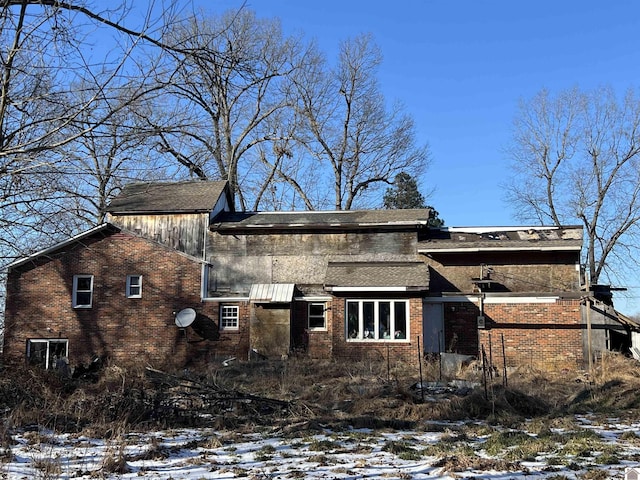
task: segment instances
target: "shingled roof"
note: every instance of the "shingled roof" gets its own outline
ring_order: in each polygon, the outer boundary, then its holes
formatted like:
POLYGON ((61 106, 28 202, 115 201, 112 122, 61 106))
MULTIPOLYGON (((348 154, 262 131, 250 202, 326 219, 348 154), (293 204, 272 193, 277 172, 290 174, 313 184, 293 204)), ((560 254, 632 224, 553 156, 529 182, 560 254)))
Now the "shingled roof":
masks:
POLYGON ((427 290, 429 285, 429 273, 428 266, 421 262, 329 262, 327 269, 324 287, 328 290, 336 290, 362 287, 371 288, 379 287, 384 288, 395 288, 405 290, 427 290))
POLYGON ((565 226, 561 227, 466 227, 430 229, 418 243, 418 253, 458 253, 501 250, 499 251, 548 250, 578 251, 582 248, 583 234, 583 229, 579 226, 565 226))
POLYGON ((327 211, 268 212, 251 213, 231 212, 224 212, 215 219, 210 229, 217 231, 248 231, 264 229, 298 229, 367 228, 371 227, 380 228, 401 228, 421 226, 426 226, 429 220, 430 209, 398 209, 396 210, 361 210, 327 211))
POLYGON ((113 199, 107 209, 108 213, 141 213, 152 212, 156 213, 189 212, 206 212, 211 211, 225 190, 226 181, 183 181, 181 182, 149 182, 129 184, 124 187, 118 196, 113 199))

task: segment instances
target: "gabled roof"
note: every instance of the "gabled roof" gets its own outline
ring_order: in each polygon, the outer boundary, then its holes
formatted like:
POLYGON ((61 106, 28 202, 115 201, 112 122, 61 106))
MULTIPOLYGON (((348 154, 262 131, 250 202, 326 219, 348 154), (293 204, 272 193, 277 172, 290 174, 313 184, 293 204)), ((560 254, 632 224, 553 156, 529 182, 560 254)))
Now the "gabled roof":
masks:
POLYGON ((202 264, 203 260, 184 253, 145 237, 119 227, 110 223, 106 222, 85 231, 68 239, 34 253, 26 257, 16 260, 7 266, 8 270, 28 264, 30 262, 36 262, 52 258, 57 253, 74 244, 81 244, 88 239, 99 235, 105 237, 112 234, 122 232, 126 233, 157 245, 161 248, 169 250, 202 264))
POLYGON ((580 251, 582 247, 583 235, 583 230, 581 226, 544 227, 537 226, 535 227, 466 227, 429 229, 418 243, 418 252, 427 254, 434 253, 468 253, 488 251, 580 251))
POLYGON ((370 228, 403 229, 427 226, 430 214, 430 209, 398 209, 396 210, 360 210, 326 211, 265 212, 225 212, 215 218, 211 226, 211 230, 220 232, 229 231, 257 231, 263 229, 303 230, 308 229, 359 229, 370 228))
POLYGON ((226 194, 227 181, 199 181, 165 182, 147 182, 130 184, 125 186, 117 197, 113 199, 107 208, 107 212, 114 214, 145 213, 204 212, 210 212, 216 204, 221 195, 226 194))
POLYGON ((8 271, 14 268, 43 257, 46 257, 72 244, 81 242, 87 238, 97 234, 106 234, 120 231, 119 228, 109 223, 104 223, 56 244, 36 252, 26 257, 16 260, 7 266, 8 271))

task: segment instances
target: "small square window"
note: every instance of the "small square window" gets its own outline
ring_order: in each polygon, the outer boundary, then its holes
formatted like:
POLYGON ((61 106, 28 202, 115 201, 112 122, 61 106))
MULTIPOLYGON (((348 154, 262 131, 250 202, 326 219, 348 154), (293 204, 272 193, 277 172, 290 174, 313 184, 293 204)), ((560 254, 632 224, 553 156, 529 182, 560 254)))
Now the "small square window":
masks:
POLYGON ((128 275, 126 283, 126 294, 128 298, 142 298, 142 275, 128 275))
POLYGON ((309 329, 326 329, 325 312, 325 303, 308 303, 308 325, 309 329))
POLYGON ((233 330, 238 329, 239 323, 239 306, 222 305, 220 312, 220 330, 233 330))
POLYGON ((73 278, 73 308, 92 308, 93 283, 93 275, 75 275, 73 278))

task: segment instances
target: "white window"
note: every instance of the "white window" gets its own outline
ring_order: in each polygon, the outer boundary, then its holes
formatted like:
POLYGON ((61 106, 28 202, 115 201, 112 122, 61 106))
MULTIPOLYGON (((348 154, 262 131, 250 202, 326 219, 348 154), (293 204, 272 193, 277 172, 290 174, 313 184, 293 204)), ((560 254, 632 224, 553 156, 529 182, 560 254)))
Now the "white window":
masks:
POLYGON ((142 275, 128 275, 126 282, 126 294, 128 298, 142 298, 142 275))
POLYGON ((319 330, 326 329, 325 316, 325 303, 308 303, 308 328, 314 330, 319 330))
POLYGON ((409 310, 409 304, 407 300, 346 300, 346 319, 345 323, 347 340, 380 341, 403 341, 409 338, 408 324, 409 310))
POLYGON ((225 330, 229 330, 238 329, 239 321, 239 306, 222 305, 220 311, 220 329, 225 330))
POLYGON ((39 366, 46 369, 53 369, 61 366, 58 362, 65 362, 68 356, 68 339, 30 339, 27 343, 27 356, 29 364, 39 366))
POLYGON ((91 308, 92 304, 93 284, 93 275, 75 275, 73 278, 73 308, 91 308))

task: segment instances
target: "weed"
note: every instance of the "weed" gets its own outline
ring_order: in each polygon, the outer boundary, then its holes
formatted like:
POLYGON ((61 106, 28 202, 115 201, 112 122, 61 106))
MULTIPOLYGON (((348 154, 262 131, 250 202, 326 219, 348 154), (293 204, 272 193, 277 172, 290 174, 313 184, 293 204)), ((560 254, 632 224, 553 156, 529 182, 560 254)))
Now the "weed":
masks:
POLYGON ((591 468, 582 474, 578 475, 578 478, 582 480, 603 480, 608 478, 609 474, 604 470, 598 469, 593 469, 591 468))
POLYGON ((272 445, 266 445, 255 452, 254 456, 255 460, 260 461, 267 461, 272 458, 276 451, 276 448, 272 445))
POLYGON ((313 451, 328 452, 341 448, 341 444, 338 442, 330 440, 315 440, 309 444, 309 450, 313 451))
POLYGON ((39 472, 38 477, 43 480, 54 479, 59 477, 62 473, 62 468, 60 459, 56 456, 52 457, 46 456, 38 458, 34 458, 32 462, 32 466, 39 472))

